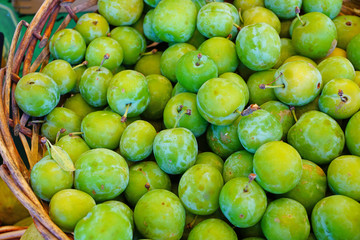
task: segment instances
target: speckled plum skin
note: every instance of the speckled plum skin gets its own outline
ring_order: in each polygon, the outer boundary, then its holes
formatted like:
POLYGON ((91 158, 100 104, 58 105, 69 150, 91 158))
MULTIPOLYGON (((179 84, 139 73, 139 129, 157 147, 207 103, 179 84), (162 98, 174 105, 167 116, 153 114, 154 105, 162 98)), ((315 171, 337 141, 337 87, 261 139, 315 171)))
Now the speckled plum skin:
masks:
POLYGON ((295 17, 296 15, 295 10, 296 6, 300 8, 302 4, 302 0, 265 0, 264 2, 267 9, 269 9, 275 13, 279 18, 286 19, 290 19, 295 17))
POLYGON ((74 29, 78 31, 83 37, 86 42, 86 44, 88 44, 93 40, 98 37, 104 37, 110 30, 109 25, 105 18, 101 15, 97 13, 86 13, 79 18, 76 25, 74 29))
POLYGON ((271 70, 267 70, 253 73, 248 79, 247 84, 249 91, 249 103, 254 104, 262 105, 266 102, 273 100, 278 100, 275 95, 274 91, 275 90, 270 88, 266 89, 260 89, 259 86, 260 84, 264 84, 272 82, 276 71, 276 69, 269 69, 271 70))
POLYGON ((254 225, 260 221, 266 209, 267 205, 267 198, 264 190, 254 181, 250 183, 248 177, 238 177, 232 179, 225 184, 220 193, 219 202, 221 211, 230 222, 237 227, 243 228, 250 227, 254 225))
POLYGON ((312 228, 317 240, 324 240, 329 239, 329 235, 334 239, 349 240, 360 239, 360 233, 359 231, 360 227, 360 204, 354 200, 348 197, 340 195, 334 195, 325 198, 319 201, 314 208, 311 217, 312 228))
POLYGON ((140 18, 143 11, 144 3, 142 0, 99 0, 98 5, 99 13, 106 18, 106 19, 111 25, 118 26, 124 26, 133 24, 140 18))
POLYGON ((342 153, 345 143, 345 135, 337 122, 326 114, 318 111, 310 111, 303 114, 295 125, 290 128, 287 138, 289 144, 293 146, 300 154, 303 158, 312 161, 317 164, 325 164, 330 162, 342 153))
POLYGON ((356 70, 360 70, 360 52, 359 48, 360 44, 360 34, 359 34, 352 38, 347 47, 347 56, 348 58, 351 62, 356 70))
POLYGON ((185 219, 186 217, 185 210, 181 203, 179 198, 173 193, 169 191, 161 189, 155 189, 142 196, 135 207, 134 212, 134 216, 135 224, 140 233, 146 238, 164 240, 179 240, 183 233, 185 225, 185 219))
POLYGON ((131 104, 128 111, 128 117, 132 117, 139 116, 143 112, 144 112, 150 101, 150 95, 148 85, 145 76, 140 73, 136 71, 130 70, 124 70, 115 75, 109 85, 107 93, 107 98, 110 108, 121 115, 124 115, 127 107, 126 104, 131 104))
POLYGON ((239 177, 246 177, 250 175, 252 173, 253 169, 253 154, 250 153, 245 150, 241 150, 230 155, 226 160, 224 164, 223 171, 224 172, 222 172, 225 183, 234 178, 239 177))
POLYGON ((330 18, 332 19, 334 18, 340 13, 342 5, 343 0, 303 0, 302 6, 303 10, 307 13, 312 12, 320 12, 326 15, 330 18))
POLYGON ((71 29, 64 29, 55 33, 50 40, 49 45, 49 50, 52 56, 56 59, 61 59, 66 61, 72 64, 77 64, 81 62, 85 56, 86 48, 86 43, 84 39, 80 33, 75 30, 71 29))
POLYGON ((75 188, 82 191, 86 192, 98 202, 113 199, 122 193, 128 185, 129 179, 129 169, 125 159, 114 151, 100 148, 101 149, 93 149, 81 155, 75 165, 76 170, 75 173, 75 188))
POLYGON ((15 98, 16 102, 22 111, 26 113, 31 116, 37 117, 41 117, 46 115, 54 109, 58 103, 60 99, 60 94, 58 86, 54 80, 48 76, 42 73, 29 73, 20 79, 15 89, 15 98))
POLYGON ((190 0, 162 0, 156 7, 154 11, 153 20, 153 28, 154 32, 162 41, 169 42, 185 42, 189 40, 193 34, 195 30, 196 26, 196 20, 197 12, 196 5, 190 0), (180 14, 179 9, 182 9, 180 14))
POLYGON ((278 34, 275 29, 266 23, 257 23, 245 27, 240 31, 236 39, 236 46, 237 54, 241 62, 246 66, 251 69, 255 71, 260 71, 267 70, 273 67, 279 59, 281 51, 281 43, 280 38, 278 34))
POLYGON ((120 152, 122 156, 128 160, 133 161, 140 161, 144 159, 149 156, 152 152, 153 145, 154 139, 157 133, 154 127, 149 123, 145 121, 141 120, 137 120, 126 127, 121 137, 120 144, 120 152))
POLYGON ((162 41, 155 32, 153 26, 153 19, 155 10, 154 9, 150 9, 146 14, 144 18, 143 28, 144 34, 146 37, 148 39, 154 42, 162 42, 162 41))
POLYGON ((294 200, 286 198, 282 198, 274 201, 270 203, 267 209, 261 222, 261 227, 267 239, 272 240, 285 240, 289 239, 300 240, 307 240, 310 233, 310 225, 308 217, 305 208, 298 202, 294 200))
POLYGON ((360 112, 356 112, 350 119, 347 125, 346 126, 345 131, 346 145, 349 150, 353 155, 360 156, 360 137, 359 139, 360 133, 360 127, 359 129, 360 123, 360 112))
POLYGON ((86 152, 86 151, 90 150, 90 148, 86 143, 80 136, 75 135, 71 136, 67 135, 65 136, 60 138, 60 139, 55 145, 60 147, 70 155, 71 160, 75 163, 82 153, 86 152))
POLYGON ((196 160, 195 164, 206 164, 214 167, 219 170, 220 174, 221 173, 223 172, 223 168, 224 162, 219 156, 212 152, 203 152, 198 154, 196 160))
POLYGON ((256 180, 262 188, 269 192, 276 194, 286 193, 295 187, 300 181, 302 173, 302 164, 301 157, 294 147, 288 144, 280 141, 274 141, 263 144, 254 154, 253 167, 254 173, 257 175, 256 180))
POLYGON ((153 146, 153 150, 156 161, 161 169, 165 172, 169 174, 179 174, 183 173, 195 163, 198 152, 198 145, 195 137, 189 129, 183 128, 173 128, 160 131, 156 136, 154 140, 153 146))
POLYGON ((194 227, 191 231, 189 235, 188 240, 216 240, 220 239, 233 240, 238 240, 237 236, 235 232, 227 223, 222 220, 214 218, 210 218, 203 221, 194 227))
POLYGON ((343 78, 351 80, 355 80, 355 70, 353 66, 349 60, 348 59, 341 56, 333 56, 335 57, 331 57, 327 58, 319 63, 318 68, 322 76, 323 86, 324 86, 330 81, 336 78, 343 78))
POLYGON ((190 212, 197 215, 209 215, 215 212, 219 207, 219 196, 221 189, 223 186, 223 179, 221 174, 215 167, 203 164, 198 164, 200 165, 195 165, 188 169, 182 176, 179 183, 178 191, 179 197, 185 208, 190 212))
POLYGON ((279 34, 281 30, 281 24, 279 19, 275 13, 268 9, 264 7, 261 7, 257 6, 259 7, 254 7, 242 12, 242 17, 244 21, 244 26, 246 26, 257 23, 266 23, 273 27, 279 34))
POLYGON ((231 72, 227 72, 220 75, 219 78, 223 78, 227 79, 232 80, 239 84, 243 91, 245 99, 245 105, 247 105, 249 101, 250 95, 248 87, 244 79, 239 75, 235 73, 231 72))
POLYGON ((346 49, 348 44, 351 40, 354 37, 360 33, 360 16, 344 15, 342 16, 337 16, 337 17, 333 19, 333 21, 337 29, 338 37, 338 42, 337 47, 344 49, 346 49))

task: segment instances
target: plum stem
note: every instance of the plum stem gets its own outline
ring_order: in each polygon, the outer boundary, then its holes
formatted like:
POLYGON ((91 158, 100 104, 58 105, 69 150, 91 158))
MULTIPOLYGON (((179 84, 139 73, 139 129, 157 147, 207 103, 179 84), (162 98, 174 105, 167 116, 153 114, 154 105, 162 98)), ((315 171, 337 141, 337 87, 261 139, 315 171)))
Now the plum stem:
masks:
POLYGON ((102 66, 106 60, 110 58, 110 54, 108 53, 106 53, 103 58, 98 69, 96 70, 99 71, 100 71, 102 66))
POLYGON ((56 135, 55 144, 57 143, 59 139, 61 134, 66 132, 66 129, 65 128, 61 128, 57 133, 56 135))
POLYGON ((251 104, 249 107, 241 112, 241 116, 247 116, 260 109, 262 109, 256 104, 251 104))
POLYGON ((232 34, 231 33, 225 38, 227 39, 231 39, 232 38, 232 34))
POLYGON ((146 49, 147 48, 155 47, 161 43, 158 42, 154 42, 148 45, 147 45, 146 49))
POLYGON ((69 133, 69 135, 70 137, 82 135, 84 133, 82 132, 71 132, 73 133, 69 133))
POLYGON ((279 76, 277 76, 274 80, 269 83, 265 84, 260 84, 259 87, 261 89, 265 89, 270 87, 266 87, 270 85, 279 79, 283 74, 283 72, 280 72, 279 76))
POLYGON ((148 190, 146 191, 150 191, 150 183, 147 182, 145 185, 145 188, 148 190))
POLYGON ((295 12, 297 17, 302 24, 304 27, 305 25, 305 24, 302 20, 300 16, 300 8, 297 6, 296 5, 295 12))
POLYGON ((272 86, 261 84, 260 83, 259 88, 263 89, 278 88, 283 88, 286 86, 283 84, 272 86))
POLYGON ((180 105, 178 108, 178 115, 177 117, 173 128, 176 128, 177 127, 179 123, 181 118, 186 114, 186 115, 190 116, 192 111, 190 110, 192 109, 185 109, 183 105, 180 105))
POLYGON ((240 26, 235 23, 233 23, 233 26, 235 26, 239 32, 242 28, 240 26))
POLYGON ((249 178, 249 182, 248 183, 243 190, 244 192, 248 192, 249 184, 251 184, 251 182, 255 179, 257 175, 253 173, 252 173, 247 177, 249 178))
POLYGON ((203 55, 200 53, 197 55, 198 60, 195 64, 196 66, 200 66, 200 61, 203 55))
POLYGON ((198 215, 195 215, 194 219, 188 224, 187 225, 188 230, 189 229, 193 228, 194 225, 197 219, 198 215))
POLYGON ((83 61, 83 62, 77 65, 72 68, 74 70, 80 67, 85 66, 89 63, 87 61, 83 61))
POLYGON ((242 17, 242 10, 240 7, 238 11, 240 22, 243 23, 244 23, 244 21, 242 17))
POLYGON ((344 92, 343 94, 343 90, 339 89, 338 92, 338 94, 342 102, 346 103, 348 100, 349 99, 345 96, 343 96, 344 92))
POLYGON ((296 116, 295 109, 295 107, 294 106, 290 106, 289 108, 294 118, 295 122, 299 121, 298 120, 296 116))
POLYGON ((153 49, 149 52, 139 54, 142 56, 152 55, 156 53, 157 53, 158 50, 157 49, 153 49))
POLYGON ((126 109, 124 114, 121 119, 121 123, 122 121, 123 123, 127 121, 127 117, 129 109, 131 105, 131 103, 127 104, 126 105, 126 109))

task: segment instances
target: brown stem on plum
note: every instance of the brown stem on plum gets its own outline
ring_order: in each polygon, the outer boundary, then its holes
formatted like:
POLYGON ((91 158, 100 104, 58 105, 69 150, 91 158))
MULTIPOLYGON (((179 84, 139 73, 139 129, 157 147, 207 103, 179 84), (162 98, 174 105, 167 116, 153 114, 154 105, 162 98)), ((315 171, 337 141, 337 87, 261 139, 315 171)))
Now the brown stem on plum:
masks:
POLYGON ((295 109, 295 107, 294 106, 290 106, 289 108, 294 118, 295 122, 299 121, 298 120, 296 116, 295 109))
POLYGON ((255 179, 257 175, 253 173, 252 173, 247 177, 249 178, 249 182, 248 183, 243 190, 244 192, 248 192, 249 184, 251 184, 251 182, 255 179))
POLYGON ((103 58, 98 69, 96 70, 99 71, 100 71, 102 66, 106 60, 110 58, 110 54, 108 53, 106 53, 103 58))
POLYGON ((284 84, 272 86, 264 85, 262 84, 258 86, 262 89, 277 88, 283 88, 286 86, 284 84), (265 88, 262 88, 263 87, 265 88))
POLYGON ((235 26, 239 32, 242 28, 240 26, 235 23, 233 23, 233 26, 235 26))
POLYGON ((202 57, 202 55, 200 52, 197 56, 198 60, 195 64, 196 66, 200 66, 200 61, 202 57))
POLYGON ((40 140, 40 142, 46 146, 47 150, 49 153, 50 155, 50 148, 49 141, 46 137, 42 137, 40 140))
POLYGON ((82 135, 84 133, 82 132, 71 132, 73 133, 69 133, 69 135, 70 137, 82 135))
POLYGON ((147 182, 145 185, 145 188, 148 190, 146 191, 150 191, 150 183, 147 182))
POLYGON ((233 112, 236 113, 238 113, 240 116, 242 112, 237 109, 233 112))
POLYGON ((192 229, 197 219, 198 215, 195 215, 194 219, 192 221, 186 225, 187 230, 188 229, 192 229))
POLYGON ((280 78, 283 74, 283 72, 280 72, 279 76, 277 76, 274 80, 269 83, 265 84, 260 84, 259 87, 261 89, 271 88, 270 85, 272 84, 280 78))
POLYGON ((86 66, 88 63, 88 61, 83 61, 82 63, 77 65, 72 68, 74 70, 77 68, 84 66, 86 66))
POLYGON ((158 46, 160 43, 161 42, 154 42, 148 45, 147 46, 146 48, 149 48, 158 46))
POLYGON ((178 115, 176 119, 176 121, 173 128, 176 128, 178 125, 180 120, 185 114, 189 116, 190 116, 192 112, 191 109, 184 109, 184 106, 182 105, 180 105, 177 110, 178 110, 178 115))
POLYGON ((297 6, 296 5, 295 12, 297 17, 302 24, 304 27, 305 25, 305 24, 302 20, 300 16, 300 8, 297 6))
POLYGON ((157 53, 158 50, 156 49, 154 49, 149 52, 139 54, 142 56, 152 55, 156 53, 157 53))
POLYGON ((124 114, 121 119, 121 123, 122 121, 123 123, 127 121, 127 117, 129 109, 131 105, 131 103, 127 104, 126 105, 126 109, 124 114))
POLYGON ((232 34, 229 34, 226 38, 227 40, 228 38, 228 40, 232 38, 232 34))
POLYGON ((344 92, 343 94, 343 90, 339 89, 338 94, 342 102, 345 103, 349 100, 348 99, 346 96, 343 96, 344 92))
POLYGON ((60 137, 60 135, 66 132, 66 129, 65 128, 61 128, 57 133, 56 135, 55 144, 57 143, 60 137))
POLYGON ((241 116, 247 116, 260 109, 262 109, 256 104, 251 104, 249 107, 241 112, 241 116))
POLYGON ((108 36, 106 37, 111 37, 111 33, 110 32, 106 34, 108 36))

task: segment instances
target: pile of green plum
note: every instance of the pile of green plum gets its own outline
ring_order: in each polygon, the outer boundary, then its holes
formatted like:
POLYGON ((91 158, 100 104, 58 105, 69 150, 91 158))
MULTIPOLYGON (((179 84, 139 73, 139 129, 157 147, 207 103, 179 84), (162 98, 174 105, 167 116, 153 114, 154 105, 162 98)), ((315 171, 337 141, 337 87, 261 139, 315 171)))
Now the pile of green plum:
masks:
POLYGON ((75 239, 148 239, 233 240, 237 239, 302 240, 313 239, 360 240, 360 71, 360 37, 360 17, 339 15, 343 0, 236 0, 232 2, 200 0, 98 0, 98 13, 87 13, 80 17, 74 29, 60 30, 52 36, 48 46, 53 59, 41 71, 22 76, 15 90, 15 99, 21 110, 39 122, 38 117, 45 117, 41 129, 42 141, 49 151, 31 170, 31 186, 40 199, 49 202, 51 219, 65 232, 73 232, 75 239))

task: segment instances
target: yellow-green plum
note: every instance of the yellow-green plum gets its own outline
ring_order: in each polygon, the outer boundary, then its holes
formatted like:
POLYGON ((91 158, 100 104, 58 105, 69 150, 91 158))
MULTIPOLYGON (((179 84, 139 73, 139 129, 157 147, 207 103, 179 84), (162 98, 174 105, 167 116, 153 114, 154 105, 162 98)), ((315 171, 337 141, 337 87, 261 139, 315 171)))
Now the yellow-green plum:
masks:
POLYGON ((360 239, 360 232, 358 231, 360 227, 360 203, 348 197, 340 195, 334 195, 322 199, 315 206, 311 216, 312 229, 315 235, 317 240, 323 240, 328 239, 330 235, 334 239, 349 240, 360 239))
POLYGON ((161 75, 160 60, 163 52, 159 51, 152 51, 149 53, 145 53, 137 62, 134 68, 134 70, 146 76, 153 74, 157 74, 161 75))
POLYGON ((360 71, 355 71, 355 77, 354 82, 358 84, 359 88, 360 86, 360 71))
POLYGON ((242 9, 240 10, 244 11, 251 8, 258 6, 264 7, 264 0, 234 0, 233 5, 238 9, 242 9))
POLYGON ((273 100, 277 100, 277 97, 275 96, 274 89, 270 88, 264 89, 260 89, 259 86, 261 84, 268 83, 272 82, 276 71, 275 69, 269 69, 271 70, 267 70, 253 73, 249 78, 247 82, 248 90, 249 88, 249 103, 252 104, 256 104, 261 105, 266 102, 273 100))
POLYGON ((117 153, 108 149, 100 148, 90 150, 82 154, 75 164, 75 173, 74 184, 75 188, 89 194, 95 201, 100 202, 113 199, 121 194, 127 187, 129 180, 129 168, 124 158, 117 153))
POLYGON ((61 190, 68 189, 72 188, 73 184, 73 172, 63 170, 49 155, 43 158, 38 162, 34 166, 31 172, 31 186, 34 192, 37 196, 43 200, 48 201, 52 198, 54 194, 55 194, 61 190))
POLYGON ((320 72, 322 76, 323 87, 324 86, 331 80, 335 79, 336 78, 343 78, 351 80, 354 80, 355 76, 355 70, 353 66, 350 61, 346 58, 339 56, 333 56, 335 57, 331 57, 327 58, 319 63, 318 67, 317 67, 320 72))
POLYGON ((79 93, 79 85, 81 77, 84 72, 87 68, 85 65, 81 64, 78 65, 74 67, 73 68, 74 72, 75 71, 77 77, 76 78, 76 84, 74 88, 71 92, 74 93, 79 93))
POLYGON ((96 111, 96 108, 89 105, 81 95, 82 94, 79 93, 75 94, 66 99, 63 107, 66 108, 67 108, 75 112, 76 112, 76 114, 82 118, 83 118, 88 114, 92 112, 96 111))
POLYGON ((360 112, 356 112, 350 119, 346 126, 345 131, 346 145, 351 154, 355 155, 360 156, 360 137, 359 139, 360 130, 359 125, 360 127, 360 112))
POLYGON ((269 192, 276 194, 286 193, 295 187, 300 182, 302 173, 302 163, 300 155, 295 148, 285 142, 277 141, 273 141, 264 144, 255 152, 253 162, 253 172, 257 175, 256 180, 262 188, 269 192))
POLYGON ((292 145, 300 154, 305 159, 312 161, 317 164, 323 164, 330 163, 335 158, 341 155, 345 144, 345 138, 344 133, 339 125, 336 121, 326 114, 318 111, 313 110, 305 113, 298 120, 290 129, 287 137, 288 143, 292 145))
POLYGON ((351 40, 354 37, 359 34, 360 34, 360 17, 358 16, 346 15, 341 15, 333 19, 333 21, 336 27, 338 35, 338 40, 337 47, 344 49, 346 49, 348 44, 351 40))
POLYGON ((303 56, 297 55, 293 55, 295 56, 292 56, 286 59, 283 63, 284 64, 290 62, 292 62, 300 60, 307 62, 311 64, 315 67, 317 67, 317 64, 311 59, 303 56))
POLYGON ((90 150, 90 148, 86 143, 80 136, 74 135, 67 135, 62 137, 61 137, 58 142, 55 143, 55 145, 60 147, 66 152, 67 152, 73 163, 76 163, 77 159, 79 158, 81 154, 89 150, 90 150))
POLYGON ((52 111, 60 101, 60 92, 57 83, 50 77, 42 73, 29 73, 20 79, 15 89, 15 98, 16 102, 22 111, 31 116, 37 117, 41 117, 46 115, 52 111))
POLYGON ((283 64, 285 60, 292 56, 296 55, 296 52, 294 47, 292 44, 292 43, 291 39, 285 38, 281 38, 281 53, 279 58, 277 62, 273 68, 276 69, 277 69, 283 64))
POLYGON ((247 85, 244 79, 239 75, 235 73, 231 72, 227 72, 220 75, 219 78, 223 78, 232 80, 238 83, 243 89, 244 94, 245 98, 245 105, 246 103, 246 106, 249 101, 249 90, 247 85))
POLYGON ((340 13, 342 5, 343 0, 303 0, 302 7, 302 8, 306 13, 313 12, 318 12, 322 13, 326 15, 330 18, 332 19, 336 17, 340 13))
POLYGON ((237 177, 232 179, 227 182, 221 190, 219 200, 220 208, 222 212, 225 216, 234 226, 242 228, 250 227, 254 225, 260 221, 266 209, 267 205, 267 198, 265 192, 253 179, 253 173, 248 177, 237 177))
POLYGON ((110 30, 109 25, 105 18, 101 15, 97 13, 85 13, 85 14, 81 16, 78 20, 74 29, 78 31, 82 36, 87 44, 88 44, 93 40, 96 38, 106 36, 109 32, 110 30))
POLYGON ((305 208, 298 202, 294 200, 286 198, 282 198, 274 201, 270 203, 267 209, 261 222, 261 226, 265 236, 269 240, 285 240, 289 239, 298 240, 307 240, 310 233, 310 224, 305 208))
POLYGON ((286 19, 290 19, 295 17, 296 16, 295 9, 297 7, 301 8, 302 2, 302 0, 265 0, 264 3, 265 3, 265 7, 269 9, 275 13, 279 18, 286 19))
POLYGON ((223 167, 224 163, 222 159, 219 156, 212 152, 201 152, 203 153, 199 153, 196 159, 195 165, 198 164, 206 164, 214 167, 220 171, 221 174, 223 171, 223 167))
POLYGON ((249 68, 256 71, 268 70, 274 66, 278 60, 280 56, 281 50, 281 43, 280 38, 277 31, 273 27, 266 23, 256 23, 256 24, 245 26, 239 33, 236 39, 236 50, 239 58, 242 63, 249 68))
POLYGON ((230 225, 229 225, 224 221, 220 219, 215 218, 211 218, 203 221, 194 227, 191 231, 189 235, 188 240, 216 240, 220 239, 233 240, 238 240, 237 236, 235 232, 230 225))
POLYGON ((105 17, 108 22, 112 25, 116 26, 120 26, 131 25, 137 21, 140 17, 143 11, 144 4, 143 0, 98 0, 98 10, 101 15, 105 17))
POLYGON ((154 9, 150 9, 146 14, 144 18, 143 27, 144 34, 146 37, 148 39, 155 42, 162 42, 162 41, 154 31, 153 25, 154 9))
POLYGON ((252 172, 253 170, 253 154, 250 153, 245 150, 241 150, 230 155, 226 160, 224 164, 223 172, 222 172, 225 183, 234 178, 239 177, 245 177, 249 176, 252 172))
POLYGON ((86 50, 86 43, 84 39, 81 34, 77 31, 73 29, 63 29, 56 32, 50 40, 49 45, 49 50, 52 56, 56 59, 61 59, 66 61, 72 64, 78 64, 84 59, 86 50))
POLYGON ((154 8, 158 5, 157 4, 162 0, 144 0, 145 3, 154 8))
POLYGON ((62 190, 56 193, 51 199, 49 207, 49 214, 51 219, 64 231, 69 232, 73 232, 75 227, 79 220, 86 216, 88 213, 96 204, 94 200, 91 196, 84 192, 74 189, 65 189, 67 190, 62 190))
MULTIPOLYGON (((197 8, 197 10, 199 10, 205 5, 209 2, 205 0, 192 0, 195 4, 197 8)), ((217 2, 224 2, 224 0, 214 0, 217 2)))
POLYGON ((162 41, 169 42, 185 42, 189 40, 193 34, 195 30, 196 26, 196 22, 197 10, 196 5, 190 0, 163 0, 155 7, 153 18, 152 25, 154 32, 162 41), (178 11, 181 9, 181 12, 178 11))
POLYGON ((191 38, 187 41, 187 43, 192 45, 196 48, 200 48, 198 47, 207 39, 196 29, 195 29, 194 33, 191 38))
POLYGON ((128 160, 133 161, 140 161, 148 157, 152 153, 152 149, 155 136, 157 133, 154 127, 149 123, 145 121, 141 120, 137 120, 127 126, 123 133, 121 137, 120 144, 120 152, 123 157, 128 160))
POLYGON ((279 19, 274 12, 264 7, 253 7, 243 12, 242 17, 243 21, 243 25, 246 26, 257 23, 266 23, 273 27, 279 34, 281 30, 281 24, 279 19))
POLYGON ((146 193, 146 194, 142 196, 136 205, 134 211, 134 218, 136 227, 144 237, 152 239, 176 240, 180 239, 184 231, 186 214, 185 215, 185 210, 181 203, 179 198, 173 193, 167 190, 160 189, 156 189, 146 193))
POLYGON ((176 83, 172 91, 172 97, 173 97, 181 93, 188 92, 188 90, 186 90, 183 86, 182 87, 180 83, 176 83))
POLYGON ((89 114, 82 120, 81 125, 81 130, 83 138, 88 145, 92 148, 102 148, 115 149, 119 146, 120 138, 123 133, 126 126, 121 120, 121 116, 116 113, 108 111, 97 111, 89 114))
POLYGON ((356 70, 360 70, 360 46, 360 34, 359 34, 352 38, 348 45, 346 50, 348 59, 350 60, 356 70))

